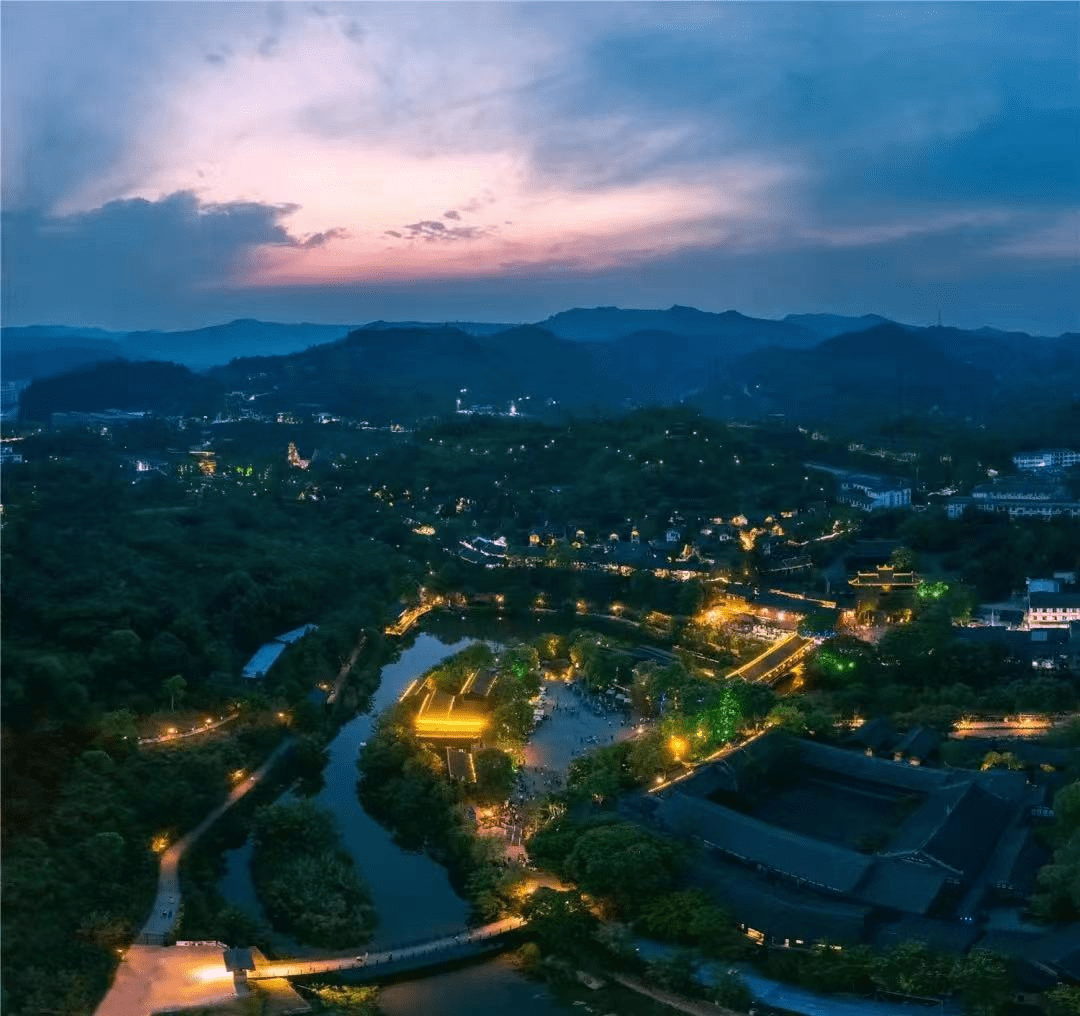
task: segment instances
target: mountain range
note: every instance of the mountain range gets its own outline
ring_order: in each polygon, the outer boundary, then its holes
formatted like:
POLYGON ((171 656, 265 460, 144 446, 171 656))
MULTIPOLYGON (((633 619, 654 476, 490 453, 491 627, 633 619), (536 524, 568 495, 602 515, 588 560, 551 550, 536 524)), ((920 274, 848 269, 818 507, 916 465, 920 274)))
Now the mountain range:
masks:
MULTIPOLYGON (((275 412, 303 407, 377 421, 409 419, 451 411, 459 397, 465 405, 505 406, 513 399, 521 412, 542 415, 620 409, 639 404, 687 402, 724 417, 752 418, 776 414, 816 422, 853 414, 874 419, 912 411, 981 418, 1002 413, 1033 398, 1067 400, 1080 394, 1080 335, 1040 338, 992 329, 921 328, 887 321, 877 316, 792 315, 782 321, 752 318, 733 311, 715 314, 684 307, 661 310, 626 310, 605 307, 564 311, 536 325, 512 326, 375 322, 350 331, 342 326, 264 324, 247 321, 184 333, 152 332, 79 336, 58 329, 56 356, 71 358, 71 349, 94 350, 112 362, 76 365, 75 372, 37 380, 23 393, 22 414, 36 419, 63 408, 144 408, 170 412, 183 405, 222 406, 229 391, 255 395, 260 411, 275 412), (239 358, 193 373, 191 348, 208 357, 213 343, 264 347, 273 344, 307 347, 239 358), (160 351, 159 360, 187 342, 189 351, 182 375, 134 362, 115 359, 115 346, 160 351)), ((14 355, 50 336, 16 329, 14 355)))

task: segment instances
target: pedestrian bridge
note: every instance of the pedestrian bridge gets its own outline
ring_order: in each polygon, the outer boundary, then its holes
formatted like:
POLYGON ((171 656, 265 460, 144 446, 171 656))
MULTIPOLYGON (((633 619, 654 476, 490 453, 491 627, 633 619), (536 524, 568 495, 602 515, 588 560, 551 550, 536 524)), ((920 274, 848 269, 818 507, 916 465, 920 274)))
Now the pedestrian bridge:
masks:
POLYGON ((285 959, 272 961, 248 971, 247 980, 305 977, 343 971, 354 972, 350 980, 374 980, 417 971, 496 951, 506 946, 514 934, 526 925, 526 921, 519 917, 510 917, 478 928, 468 929, 454 935, 384 947, 378 951, 353 950, 348 956, 305 959, 285 959))
POLYGON ((727 678, 740 678, 753 682, 774 684, 805 655, 808 650, 814 646, 813 640, 792 634, 771 646, 758 656, 728 674, 727 678))

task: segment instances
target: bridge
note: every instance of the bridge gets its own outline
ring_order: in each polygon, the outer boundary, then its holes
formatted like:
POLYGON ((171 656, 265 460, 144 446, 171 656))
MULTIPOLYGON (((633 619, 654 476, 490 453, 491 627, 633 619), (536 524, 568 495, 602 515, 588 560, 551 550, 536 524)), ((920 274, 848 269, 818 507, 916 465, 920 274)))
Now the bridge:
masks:
POLYGON ((434 939, 421 940, 385 947, 376 952, 353 951, 347 956, 305 959, 284 959, 257 966, 247 974, 248 980, 304 977, 342 971, 360 972, 349 980, 380 979, 403 973, 418 971, 495 951, 508 944, 512 935, 524 927, 527 921, 515 916, 455 934, 434 939))
POLYGON ((771 646, 763 653, 734 670, 727 677, 732 678, 740 678, 753 682, 773 684, 801 659, 813 644, 813 640, 804 638, 796 634, 792 634, 771 646))

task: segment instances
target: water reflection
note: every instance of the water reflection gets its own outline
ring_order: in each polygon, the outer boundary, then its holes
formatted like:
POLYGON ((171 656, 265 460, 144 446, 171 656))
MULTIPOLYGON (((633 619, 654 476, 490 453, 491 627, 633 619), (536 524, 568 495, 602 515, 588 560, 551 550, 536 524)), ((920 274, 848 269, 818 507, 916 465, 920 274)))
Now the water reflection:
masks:
MULTIPOLYGON (((329 761, 323 772, 324 786, 315 799, 334 813, 345 845, 370 888, 380 920, 372 946, 450 933, 466 924, 469 907, 452 889, 445 869, 425 855, 406 852, 395 843, 389 833, 364 811, 358 802, 356 761, 361 744, 368 740, 376 716, 393 703, 412 679, 477 640, 457 632, 440 631, 441 638, 424 632, 395 661, 384 666, 371 710, 345 724, 328 747, 329 761)), ((463 1016, 474 1013, 513 1013, 517 1016, 556 1016, 569 1010, 552 997, 544 985, 525 980, 505 958, 447 971, 432 977, 388 986, 380 997, 380 1005, 389 1016, 422 1012, 427 1016, 463 1016)), ((266 923, 250 874, 251 843, 245 845, 225 853, 226 870, 218 887, 229 902, 266 923)), ((300 956, 305 951, 281 935, 273 936, 278 949, 300 956)))

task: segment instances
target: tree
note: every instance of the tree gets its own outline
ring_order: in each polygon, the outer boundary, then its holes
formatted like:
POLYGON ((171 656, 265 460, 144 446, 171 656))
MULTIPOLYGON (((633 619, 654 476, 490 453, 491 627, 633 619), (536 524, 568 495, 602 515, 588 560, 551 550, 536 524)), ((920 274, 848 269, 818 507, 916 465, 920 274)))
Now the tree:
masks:
POLYGON ((484 748, 477 752, 474 759, 476 778, 474 796, 479 803, 486 804, 500 803, 507 800, 513 788, 515 775, 513 761, 509 754, 496 748, 484 748))
POLYGON ((972 1016, 998 1016, 1008 1011, 1015 991, 1013 978, 1007 959, 984 950, 976 949, 958 961, 956 974, 968 1013, 972 1016))
POLYGON ((893 569, 899 572, 910 572, 915 571, 918 565, 916 553, 908 547, 900 546, 895 548, 890 556, 889 563, 893 569))
POLYGON ((1045 996, 1045 1001, 1047 1005, 1047 1016, 1080 1016, 1080 988, 1062 984, 1050 990, 1045 996))
POLYGON ((577 958, 592 945, 593 934, 597 926, 597 921, 578 891, 561 892, 541 886, 523 905, 523 916, 528 920, 530 932, 535 935, 543 951, 577 958))
POLYGON ((782 702, 773 707, 766 717, 766 724, 799 735, 805 733, 807 729, 806 715, 794 702, 782 702))
POLYGON ((733 970, 717 969, 714 974, 712 989, 712 998, 719 1005, 741 1012, 747 1012, 753 1001, 753 995, 745 981, 733 970))
POLYGON ((1020 771, 1024 769, 1024 763, 1012 752, 988 751, 983 758, 980 767, 983 771, 998 768, 1002 768, 1014 771, 1020 771))
POLYGON ((671 884, 676 866, 676 849, 670 842, 654 837, 638 826, 623 822, 592 829, 582 835, 567 859, 566 867, 570 877, 588 893, 615 898, 627 904, 661 892, 671 884))
POLYGON ((691 950, 679 949, 668 955, 658 959, 649 964, 648 969, 649 978, 668 990, 683 994, 691 993, 698 988, 696 955, 691 950))
POLYGON ((1080 781, 1075 781, 1060 789, 1054 796, 1053 802, 1056 824, 1064 833, 1066 837, 1070 835, 1080 827, 1080 781))
POLYGON ((99 738, 105 745, 119 747, 122 742, 127 742, 129 746, 134 746, 137 740, 137 732, 134 713, 127 708, 103 714, 99 726, 99 738))
POLYGON ((187 683, 183 676, 177 674, 165 680, 163 684, 163 688, 164 694, 168 696, 170 701, 170 710, 175 711, 176 702, 183 699, 187 689, 187 683))
POLYGON ((931 952, 924 942, 906 941, 888 952, 875 957, 871 965, 871 978, 877 986, 888 991, 917 996, 929 996, 948 990, 951 986, 951 967, 943 958, 931 952))

